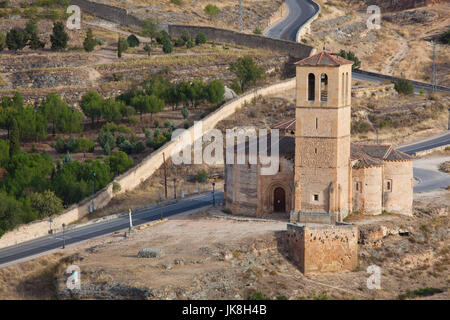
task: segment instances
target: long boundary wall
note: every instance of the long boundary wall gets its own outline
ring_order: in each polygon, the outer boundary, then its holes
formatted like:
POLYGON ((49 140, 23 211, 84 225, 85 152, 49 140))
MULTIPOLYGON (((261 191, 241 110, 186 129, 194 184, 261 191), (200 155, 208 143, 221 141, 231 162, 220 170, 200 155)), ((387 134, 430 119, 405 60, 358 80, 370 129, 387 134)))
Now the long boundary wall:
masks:
MULTIPOLYGON (((305 58, 313 54, 315 50, 313 47, 302 44, 284 40, 270 38, 260 35, 242 33, 234 31, 212 27, 204 26, 181 25, 172 24, 161 27, 166 28, 171 36, 175 37, 179 37, 185 29, 194 37, 201 32, 205 34, 207 39, 219 42, 227 42, 249 47, 267 49, 282 53, 300 59, 305 58)), ((78 5, 84 11, 103 19, 123 25, 139 26, 141 21, 139 18, 128 13, 126 9, 114 6, 93 2, 86 0, 71 0, 71 4, 78 5)))
MULTIPOLYGON (((192 126, 174 140, 165 144, 165 145, 148 156, 140 163, 123 174, 117 177, 114 181, 121 185, 121 191, 115 194, 113 192, 113 181, 95 194, 95 208, 99 209, 107 205, 114 196, 127 191, 132 190, 145 180, 149 178, 163 163, 163 153, 168 159, 177 143, 187 135, 194 136, 194 126, 192 126)), ((254 97, 269 95, 291 89, 295 87, 295 78, 294 78, 265 87, 253 90, 243 95, 229 101, 220 108, 206 117, 202 120, 203 132, 207 131, 214 128, 218 122, 228 117, 245 104, 250 102, 254 97)), ((48 235, 50 225, 48 220, 40 220, 28 224, 22 225, 11 231, 6 233, 0 239, 0 248, 6 247, 48 235)), ((62 214, 53 217, 53 230, 59 232, 63 223, 67 225, 76 221, 88 215, 91 199, 87 198, 77 204, 70 207, 62 214)))

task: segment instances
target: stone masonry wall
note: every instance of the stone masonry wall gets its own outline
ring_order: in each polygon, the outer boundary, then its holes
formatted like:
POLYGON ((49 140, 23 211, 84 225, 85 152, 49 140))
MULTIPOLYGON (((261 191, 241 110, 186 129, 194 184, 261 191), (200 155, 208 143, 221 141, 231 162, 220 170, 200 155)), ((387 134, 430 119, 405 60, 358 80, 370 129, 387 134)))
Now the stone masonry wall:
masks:
POLYGON ((408 215, 412 215, 413 211, 413 173, 412 160, 407 161, 384 161, 383 172, 383 208, 388 212, 408 215), (387 182, 391 181, 391 190, 387 190, 387 182))
POLYGON ((338 272, 355 269, 358 264, 358 230, 356 225, 304 225, 288 224, 288 238, 290 257, 304 274, 328 272, 338 272))
MULTIPOLYGON (((178 141, 182 139, 184 135, 194 136, 194 127, 191 127, 175 140, 171 141, 145 158, 140 163, 118 177, 114 181, 119 183, 121 187, 120 193, 132 190, 152 175, 163 163, 163 153, 169 158, 178 141)), ((250 103, 255 97, 260 96, 270 95, 292 89, 295 85, 295 79, 290 79, 266 87, 253 90, 226 103, 220 108, 203 119, 202 123, 204 132, 214 128, 217 123, 233 114, 237 108, 241 108, 246 103, 250 103)), ((0 239, 0 248, 5 247, 48 235, 49 225, 48 219, 45 219, 20 226, 15 229, 4 234, 0 239)), ((76 205, 71 206, 63 214, 53 217, 54 221, 53 225, 56 232, 60 232, 62 223, 69 224, 80 219, 88 214, 90 199, 86 199, 76 205)), ((95 208, 100 209, 107 205, 115 195, 112 190, 112 182, 103 189, 97 192, 95 196, 95 208)))

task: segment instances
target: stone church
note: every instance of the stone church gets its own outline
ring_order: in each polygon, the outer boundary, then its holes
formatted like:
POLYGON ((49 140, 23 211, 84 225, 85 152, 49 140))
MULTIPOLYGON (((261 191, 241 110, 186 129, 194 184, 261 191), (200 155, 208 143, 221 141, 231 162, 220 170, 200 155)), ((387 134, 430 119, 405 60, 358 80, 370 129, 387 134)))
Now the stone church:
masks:
POLYGON ((383 211, 408 215, 412 215, 413 189, 413 179, 412 158, 388 145, 350 143, 352 63, 330 52, 325 51, 296 62, 296 119, 287 119, 271 128, 281 130, 278 143, 279 153, 279 171, 274 175, 260 175, 261 164, 249 164, 246 156, 246 164, 226 164, 225 169, 225 206, 235 214, 251 215, 261 217, 277 212, 285 213, 292 222, 306 222, 329 223, 341 221, 350 213, 355 212, 371 215, 381 214, 383 211))

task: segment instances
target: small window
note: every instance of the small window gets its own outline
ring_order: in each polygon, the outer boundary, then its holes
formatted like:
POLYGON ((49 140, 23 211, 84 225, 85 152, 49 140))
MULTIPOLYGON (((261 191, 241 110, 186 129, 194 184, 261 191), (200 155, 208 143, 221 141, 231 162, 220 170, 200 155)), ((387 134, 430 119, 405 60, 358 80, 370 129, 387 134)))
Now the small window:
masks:
POLYGON ((315 118, 315 128, 318 129, 318 118, 315 118))
POLYGON ((313 200, 315 201, 319 201, 319 195, 318 194, 314 194, 313 196, 313 200))
POLYGON ((392 191, 392 182, 391 180, 387 180, 386 185, 386 190, 388 191, 392 191))
POLYGON ((311 72, 308 76, 308 101, 314 101, 315 99, 315 75, 312 73, 311 72))
POLYGON ((355 186, 355 190, 358 192, 362 192, 362 187, 361 182, 356 182, 355 186))
POLYGON ((315 154, 317 154, 317 148, 315 148, 315 154))
POLYGON ((355 186, 356 191, 359 191, 359 183, 357 182, 355 186))

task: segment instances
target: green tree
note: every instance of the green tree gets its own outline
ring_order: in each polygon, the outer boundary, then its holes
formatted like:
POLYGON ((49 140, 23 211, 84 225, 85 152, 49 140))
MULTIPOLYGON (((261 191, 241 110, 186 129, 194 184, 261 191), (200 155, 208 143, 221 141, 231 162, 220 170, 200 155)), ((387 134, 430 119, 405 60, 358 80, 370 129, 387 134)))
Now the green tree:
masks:
POLYGON ((45 47, 45 42, 41 41, 38 34, 38 29, 36 21, 31 19, 27 22, 24 33, 29 45, 31 49, 36 50, 41 49, 45 47))
POLYGON ((187 119, 189 115, 189 113, 187 109, 185 108, 184 107, 181 111, 181 113, 184 119, 187 119))
POLYGON ((90 89, 82 98, 80 104, 80 106, 84 114, 91 119, 92 126, 94 124, 95 120, 101 117, 102 113, 102 107, 104 102, 102 97, 99 95, 97 91, 91 90, 90 89))
POLYGON ((339 56, 343 57, 343 58, 354 62, 354 64, 352 66, 352 70, 356 69, 360 69, 361 65, 361 62, 352 51, 348 51, 342 50, 339 52, 339 56))
POLYGON ((450 29, 448 30, 441 35, 440 38, 441 42, 443 42, 445 44, 450 44, 450 29))
POLYGON ((7 33, 6 40, 6 44, 9 50, 14 51, 21 50, 25 47, 27 43, 27 39, 25 33, 21 30, 17 28, 13 28, 7 33))
POLYGON ((6 141, 2 139, 0 139, 0 168, 4 166, 7 162, 9 159, 9 143, 6 141))
POLYGON ((140 45, 140 41, 139 40, 136 36, 137 35, 132 34, 128 36, 127 41, 129 47, 131 48, 138 47, 140 45))
POLYGON ((105 163, 109 166, 112 172, 116 175, 118 175, 126 171, 131 167, 133 166, 133 159, 126 154, 125 152, 119 151, 118 152, 113 154, 106 159, 105 163))
POLYGON ((37 217, 33 216, 31 208, 27 207, 24 203, 20 201, 15 199, 15 197, 7 195, 4 191, 0 191, 0 237, 2 237, 5 232, 12 229, 18 225, 32 221, 37 217))
POLYGON ((230 63, 230 69, 236 76, 239 82, 242 92, 249 86, 255 85, 258 80, 262 79, 265 74, 265 72, 263 68, 258 67, 253 58, 249 57, 242 57, 237 59, 237 61, 230 63))
POLYGON ((217 79, 212 81, 207 85, 206 90, 207 94, 207 98, 210 103, 217 104, 221 103, 224 100, 225 88, 223 84, 220 80, 217 79))
POLYGON ((164 101, 156 96, 157 95, 151 94, 153 95, 147 96, 141 95, 133 98, 131 101, 131 105, 140 113, 141 121, 142 119, 142 115, 145 113, 151 113, 151 121, 152 119, 153 114, 157 113, 163 110, 164 106, 164 101))
POLYGON ((55 193, 49 190, 45 190, 45 191, 41 193, 33 192, 30 196, 31 207, 37 211, 39 220, 62 212, 64 208, 63 205, 62 200, 55 195, 55 193))
POLYGON ((125 39, 120 37, 118 41, 118 46, 117 44, 118 52, 118 58, 120 58, 122 57, 122 53, 126 51, 128 48, 128 43, 125 39))
MULTIPOLYGON (((147 43, 146 45, 145 43, 144 49, 147 53, 149 57, 150 55, 152 50, 150 45, 147 43)), ((0 40, 1 42, 1 38, 0 40)))
POLYGON ((164 38, 163 41, 163 51, 165 54, 169 54, 170 53, 173 51, 173 47, 172 43, 170 39, 164 38))
POLYGON ((159 24, 158 20, 150 17, 145 19, 144 19, 141 24, 142 31, 142 35, 150 38, 153 43, 153 39, 157 36, 159 29, 159 24))
POLYGON ((116 122, 122 119, 121 109, 123 106, 123 102, 119 101, 117 101, 113 98, 110 98, 103 101, 101 112, 102 116, 103 119, 109 122, 111 121, 116 122))
POLYGON ((92 52, 97 44, 97 42, 93 35, 93 33, 91 29, 89 28, 87 32, 86 37, 84 40, 83 45, 85 51, 88 52, 92 52))
POLYGON ((66 48, 68 43, 69 37, 65 30, 64 24, 62 22, 58 21, 59 22, 55 22, 53 28, 53 32, 50 38, 51 42, 51 46, 52 50, 57 51, 62 50, 66 48))
POLYGON ((1 31, 0 34, 0 52, 4 50, 7 46, 6 41, 6 37, 1 31))
POLYGON ((80 132, 81 130, 81 125, 82 115, 77 111, 70 108, 61 98, 57 93, 50 93, 45 99, 40 109, 46 120, 52 124, 52 133, 55 134, 57 129, 61 132, 65 133, 80 132))
POLYGON ((112 150, 116 147, 114 135, 108 130, 101 130, 97 139, 98 142, 103 149, 105 154, 109 155, 112 150))
POLYGON ((12 123, 11 132, 9 140, 9 153, 10 157, 20 153, 20 144, 19 140, 20 134, 18 124, 16 119, 13 119, 12 123))

